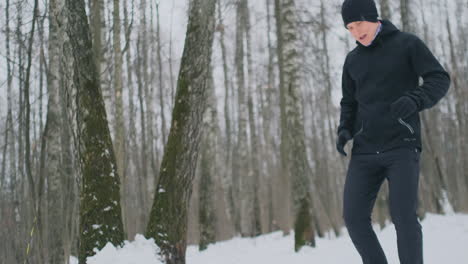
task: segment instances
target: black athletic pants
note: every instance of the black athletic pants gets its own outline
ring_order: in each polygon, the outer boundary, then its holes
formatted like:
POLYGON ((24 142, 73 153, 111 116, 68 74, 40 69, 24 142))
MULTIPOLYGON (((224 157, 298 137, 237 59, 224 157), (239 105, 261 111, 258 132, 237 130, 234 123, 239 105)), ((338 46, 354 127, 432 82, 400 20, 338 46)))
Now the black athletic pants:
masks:
POLYGON ((400 264, 423 264, 422 235, 421 227, 416 214, 417 209, 420 150, 413 148, 399 148, 378 154, 355 154, 351 156, 344 189, 343 217, 352 241, 362 258, 364 264, 388 264, 385 255, 371 225, 371 214, 378 192, 383 181, 387 178, 389 185, 390 213, 397 232, 397 242, 400 264))

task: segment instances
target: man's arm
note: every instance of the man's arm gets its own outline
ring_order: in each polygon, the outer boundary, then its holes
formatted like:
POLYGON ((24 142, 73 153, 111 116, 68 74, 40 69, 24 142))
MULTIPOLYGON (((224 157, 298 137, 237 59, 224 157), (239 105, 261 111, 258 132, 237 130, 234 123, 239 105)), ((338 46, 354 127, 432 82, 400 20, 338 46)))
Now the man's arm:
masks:
POLYGON ((424 81, 422 85, 406 93, 406 95, 413 99, 416 102, 418 111, 430 108, 436 104, 448 91, 450 83, 450 77, 422 40, 415 36, 415 40, 411 43, 409 48, 411 64, 417 75, 422 77, 424 81))
POLYGON ((348 72, 346 65, 346 60, 343 67, 342 80, 342 98, 340 103, 341 107, 340 116, 340 122, 337 133, 340 134, 341 131, 345 129, 349 131, 352 136, 354 123, 357 109, 357 102, 355 99, 354 95, 356 87, 354 82, 348 72))

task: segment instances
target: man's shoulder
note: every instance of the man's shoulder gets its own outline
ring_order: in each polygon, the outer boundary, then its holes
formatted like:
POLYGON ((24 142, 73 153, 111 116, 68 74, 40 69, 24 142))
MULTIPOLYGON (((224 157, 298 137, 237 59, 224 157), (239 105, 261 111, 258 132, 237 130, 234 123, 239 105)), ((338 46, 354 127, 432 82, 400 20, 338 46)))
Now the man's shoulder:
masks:
POLYGON ((405 40, 406 41, 421 41, 421 40, 416 34, 408 32, 401 31, 399 32, 398 33, 399 37, 405 40))
POLYGON ((400 31, 395 34, 394 35, 393 37, 397 39, 398 45, 403 48, 404 47, 411 47, 415 45, 417 45, 424 42, 419 36, 410 32, 400 31))

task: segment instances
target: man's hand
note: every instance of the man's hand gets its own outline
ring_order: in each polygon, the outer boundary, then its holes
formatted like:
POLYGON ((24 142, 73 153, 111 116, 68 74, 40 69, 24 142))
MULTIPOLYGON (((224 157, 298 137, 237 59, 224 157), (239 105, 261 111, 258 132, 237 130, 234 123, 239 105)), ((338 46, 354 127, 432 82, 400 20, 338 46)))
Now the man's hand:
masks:
POLYGON ((336 147, 339 153, 343 155, 343 156, 347 156, 347 154, 344 150, 344 147, 348 141, 352 138, 351 133, 347 130, 345 129, 339 132, 337 142, 336 144, 336 147))
POLYGON ((414 113, 417 109, 417 106, 415 101, 409 97, 407 96, 402 96, 391 104, 390 108, 391 114, 394 118, 403 118, 403 119, 409 116, 414 113))

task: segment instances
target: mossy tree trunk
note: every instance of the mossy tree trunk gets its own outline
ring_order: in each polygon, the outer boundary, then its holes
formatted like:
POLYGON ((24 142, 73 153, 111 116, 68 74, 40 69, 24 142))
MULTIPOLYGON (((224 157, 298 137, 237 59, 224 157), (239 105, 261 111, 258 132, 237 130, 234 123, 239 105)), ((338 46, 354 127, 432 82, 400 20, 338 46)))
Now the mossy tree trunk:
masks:
POLYGON ((119 245, 123 242, 124 234, 121 215, 120 196, 120 183, 106 115, 105 107, 100 88, 99 77, 94 59, 89 26, 87 19, 84 0, 66 0, 66 6, 68 13, 68 21, 67 34, 69 38, 74 61, 74 84, 77 90, 77 119, 78 131, 77 135, 79 156, 79 163, 82 175, 80 194, 80 228, 79 263, 85 263, 87 257, 94 254, 93 248, 102 249, 108 241, 115 245, 119 245))
POLYGON ((187 230, 187 208, 191 193, 192 182, 196 169, 202 122, 206 99, 205 91, 208 85, 215 19, 214 15, 216 0, 194 0, 190 2, 188 23, 185 44, 181 62, 170 132, 165 148, 153 204, 146 233, 148 237, 154 238, 156 243, 161 249, 160 253, 166 263, 175 264, 185 263, 185 257, 187 230))
POLYGON ((278 54, 280 81, 281 135, 281 158, 282 172, 290 178, 292 183, 292 195, 295 237, 295 250, 297 251, 304 245, 315 245, 315 239, 314 228, 312 224, 312 216, 310 210, 311 206, 310 181, 308 175, 310 172, 305 145, 304 127, 302 113, 302 105, 300 91, 300 72, 299 68, 298 51, 297 15, 294 0, 275 0, 275 12, 277 25, 278 47, 278 54))

